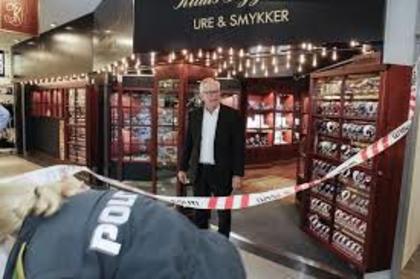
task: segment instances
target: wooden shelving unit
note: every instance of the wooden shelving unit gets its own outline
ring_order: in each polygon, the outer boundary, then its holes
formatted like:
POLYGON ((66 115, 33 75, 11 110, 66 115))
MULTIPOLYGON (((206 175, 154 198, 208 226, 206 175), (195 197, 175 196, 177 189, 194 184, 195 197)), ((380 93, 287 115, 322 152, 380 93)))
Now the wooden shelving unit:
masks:
MULTIPOLYGON (((383 65, 380 61, 380 56, 376 54, 356 57, 339 66, 315 72, 311 76, 309 127, 305 151, 300 161, 305 163, 298 168, 300 183, 321 177, 371 143, 384 136, 407 119, 411 71, 409 67, 383 65)), ((362 272, 382 270, 390 267, 396 223, 403 164, 404 140, 394 146, 372 160, 359 166, 355 167, 320 185, 303 193, 302 220, 303 230, 320 242, 323 246, 330 250, 362 272)))
POLYGON ((47 132, 55 134, 44 135, 40 135, 36 143, 30 144, 34 149, 44 151, 52 150, 49 155, 53 152, 54 159, 60 160, 67 163, 90 166, 95 166, 98 160, 97 155, 97 136, 99 132, 94 128, 98 126, 98 98, 97 93, 92 86, 85 81, 63 81, 51 83, 41 84, 36 86, 30 91, 29 106, 31 122, 35 124, 38 128, 42 127, 41 133, 47 132), (45 143, 39 141, 47 138, 51 139, 51 146, 45 143), (36 144, 42 144, 43 146, 39 148, 36 144))
POLYGON ((246 81, 246 99, 243 107, 246 117, 246 164, 261 164, 297 156, 297 148, 300 138, 299 117, 299 96, 298 91, 290 80, 268 79, 251 79, 246 81))
POLYGON ((154 125, 153 104, 153 84, 154 80, 152 76, 123 76, 122 81, 113 85, 109 106, 110 118, 110 147, 111 175, 121 180, 148 180, 155 181, 154 168, 154 158, 153 129, 154 125))
POLYGON ((170 65, 160 65, 155 67, 155 86, 154 105, 156 120, 156 130, 155 134, 156 150, 156 174, 159 187, 156 184, 153 192, 170 195, 187 195, 187 189, 180 184, 175 177, 179 167, 182 149, 187 126, 188 116, 188 112, 200 105, 198 94, 199 81, 205 78, 214 76, 213 69, 195 65, 187 64, 172 64, 170 65))

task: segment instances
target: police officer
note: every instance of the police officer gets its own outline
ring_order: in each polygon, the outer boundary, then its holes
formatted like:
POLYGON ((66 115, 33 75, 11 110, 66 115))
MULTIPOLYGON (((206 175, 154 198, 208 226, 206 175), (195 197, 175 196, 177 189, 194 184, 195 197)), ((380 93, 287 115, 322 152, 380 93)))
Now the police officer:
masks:
POLYGON ((139 195, 125 192, 89 190, 71 197, 57 213, 47 218, 30 216, 25 219, 9 258, 4 278, 48 279, 71 278, 85 279, 100 278, 193 278, 208 279, 212 278, 241 279, 246 277, 239 254, 232 244, 225 237, 213 232, 199 230, 182 215, 153 200, 139 195))

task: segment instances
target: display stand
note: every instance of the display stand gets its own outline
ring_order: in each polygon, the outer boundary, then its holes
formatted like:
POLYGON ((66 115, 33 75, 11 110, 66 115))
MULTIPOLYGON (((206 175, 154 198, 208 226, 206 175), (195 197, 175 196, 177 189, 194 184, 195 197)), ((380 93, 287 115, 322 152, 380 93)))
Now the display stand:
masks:
MULTIPOLYGON (((386 135, 407 119, 409 99, 411 71, 409 67, 385 65, 381 64, 379 54, 356 57, 335 67, 315 72, 311 76, 310 115, 309 120, 310 124, 306 150, 304 181, 310 181, 323 176, 329 171, 375 141, 386 135)), ((303 229, 330 250, 362 272, 382 270, 390 267, 396 223, 403 166, 404 141, 401 141, 380 155, 331 179, 305 192, 303 200, 303 229)))

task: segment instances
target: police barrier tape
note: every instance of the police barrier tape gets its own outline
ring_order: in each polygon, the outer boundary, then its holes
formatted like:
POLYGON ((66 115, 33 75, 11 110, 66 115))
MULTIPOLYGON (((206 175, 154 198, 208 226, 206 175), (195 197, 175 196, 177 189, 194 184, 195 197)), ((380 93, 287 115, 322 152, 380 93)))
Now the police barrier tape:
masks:
POLYGON ((185 207, 199 209, 241 209, 260 205, 284 198, 288 196, 315 186, 353 167, 362 163, 379 154, 402 139, 408 132, 411 126, 413 120, 416 104, 417 78, 417 69, 420 63, 417 63, 413 70, 413 77, 411 89, 408 120, 385 136, 358 153, 328 173, 322 178, 309 182, 285 188, 263 192, 222 197, 183 197, 156 195, 127 185, 119 181, 102 176, 85 167, 70 165, 58 165, 30 172, 20 175, 8 178, 0 179, 0 184, 7 183, 29 183, 37 185, 41 185, 56 182, 68 177, 84 171, 89 173, 101 181, 109 184, 116 188, 136 193, 169 203, 185 207))

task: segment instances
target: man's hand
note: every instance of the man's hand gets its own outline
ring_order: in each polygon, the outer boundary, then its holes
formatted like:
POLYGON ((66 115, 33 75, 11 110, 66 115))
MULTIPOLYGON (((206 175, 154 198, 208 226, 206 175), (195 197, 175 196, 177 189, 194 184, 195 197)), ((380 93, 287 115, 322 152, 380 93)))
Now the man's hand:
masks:
POLYGON ((178 180, 183 184, 187 184, 187 173, 183 171, 179 171, 178 174, 178 180))
POLYGON ((232 185, 233 189, 235 189, 236 190, 241 188, 242 186, 242 178, 239 176, 233 176, 232 179, 232 185))

